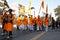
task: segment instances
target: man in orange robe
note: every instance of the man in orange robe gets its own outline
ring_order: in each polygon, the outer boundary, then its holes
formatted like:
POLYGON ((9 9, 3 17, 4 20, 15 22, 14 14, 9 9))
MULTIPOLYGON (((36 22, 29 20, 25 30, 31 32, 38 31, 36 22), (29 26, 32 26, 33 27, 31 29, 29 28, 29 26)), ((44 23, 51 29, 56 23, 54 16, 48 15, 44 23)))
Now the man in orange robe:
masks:
POLYGON ((19 15, 19 17, 17 19, 17 30, 19 30, 19 27, 22 23, 21 15, 19 15))
POLYGON ((30 25, 29 29, 32 31, 33 31, 33 27, 34 23, 33 22, 33 18, 31 14, 31 17, 29 19, 29 25, 30 25))
POLYGON ((23 21, 24 26, 24 30, 27 30, 28 28, 27 24, 28 26, 28 19, 26 15, 25 14, 23 21))
POLYGON ((48 27, 49 23, 48 15, 47 13, 44 19, 45 31, 48 31, 48 27))
POLYGON ((6 26, 6 30, 8 33, 8 34, 7 38, 11 38, 12 36, 13 29, 13 25, 14 15, 12 13, 12 9, 9 9, 8 12, 10 13, 7 13, 7 22, 5 26, 6 26))
POLYGON ((42 30, 42 19, 38 14, 37 22, 36 20, 37 26, 37 31, 39 31, 39 29, 42 30))

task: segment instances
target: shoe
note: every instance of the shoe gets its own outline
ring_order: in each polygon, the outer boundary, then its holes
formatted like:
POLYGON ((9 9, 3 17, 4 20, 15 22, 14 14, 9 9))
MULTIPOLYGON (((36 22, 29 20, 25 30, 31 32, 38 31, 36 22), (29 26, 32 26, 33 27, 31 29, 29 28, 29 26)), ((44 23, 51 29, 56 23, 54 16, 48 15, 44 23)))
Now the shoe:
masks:
POLYGON ((55 31, 53 30, 52 30, 53 32, 55 31))
POLYGON ((7 33, 4 34, 7 35, 7 33))
POLYGON ((11 37, 7 36, 7 40, 8 39, 11 37))
POLYGON ((36 31, 39 32, 39 30, 36 31))
POLYGON ((48 32, 48 30, 45 31, 48 32))
POLYGON ((4 33, 2 33, 1 36, 4 36, 4 33))
POLYGON ((11 34, 10 38, 13 38, 11 34))

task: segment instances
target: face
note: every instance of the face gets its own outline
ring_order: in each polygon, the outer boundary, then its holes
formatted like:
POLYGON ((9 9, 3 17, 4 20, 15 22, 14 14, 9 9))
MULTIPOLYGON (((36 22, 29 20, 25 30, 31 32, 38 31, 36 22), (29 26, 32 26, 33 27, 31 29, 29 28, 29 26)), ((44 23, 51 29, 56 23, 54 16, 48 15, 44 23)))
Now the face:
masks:
POLYGON ((14 14, 14 12, 11 13, 14 14))
POLYGON ((38 18, 40 17, 39 15, 38 18))
POLYGON ((9 13, 10 12, 6 12, 7 16, 9 13))

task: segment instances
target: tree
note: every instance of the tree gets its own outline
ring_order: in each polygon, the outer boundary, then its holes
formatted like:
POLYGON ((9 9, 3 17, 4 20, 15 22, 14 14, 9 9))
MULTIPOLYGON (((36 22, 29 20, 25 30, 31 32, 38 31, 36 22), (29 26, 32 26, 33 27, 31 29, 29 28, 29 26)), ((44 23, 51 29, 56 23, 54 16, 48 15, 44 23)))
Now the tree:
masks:
POLYGON ((58 6, 58 7, 54 9, 54 10, 56 14, 54 15, 58 16, 57 20, 60 20, 60 6, 58 6))

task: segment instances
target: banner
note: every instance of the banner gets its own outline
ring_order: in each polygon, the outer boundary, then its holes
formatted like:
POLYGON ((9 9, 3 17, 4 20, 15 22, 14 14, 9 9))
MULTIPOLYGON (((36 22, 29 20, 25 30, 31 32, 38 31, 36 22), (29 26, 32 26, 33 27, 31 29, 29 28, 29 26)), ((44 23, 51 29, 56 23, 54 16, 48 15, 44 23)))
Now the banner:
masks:
POLYGON ((42 0, 41 6, 44 10, 44 0, 42 0))

